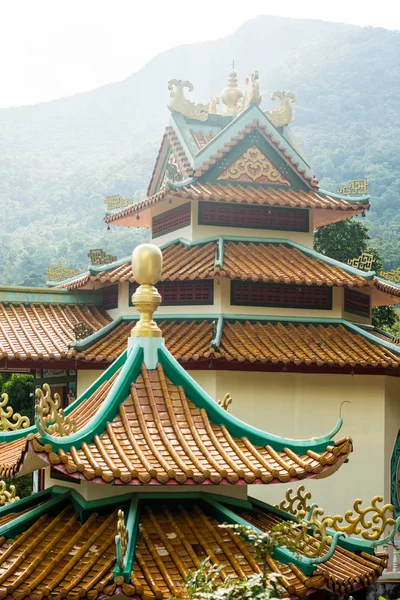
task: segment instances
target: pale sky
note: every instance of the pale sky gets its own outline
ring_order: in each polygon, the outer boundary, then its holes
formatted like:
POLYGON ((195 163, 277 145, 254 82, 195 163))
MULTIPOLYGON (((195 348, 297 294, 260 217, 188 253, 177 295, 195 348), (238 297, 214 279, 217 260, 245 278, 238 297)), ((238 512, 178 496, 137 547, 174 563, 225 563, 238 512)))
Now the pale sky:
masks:
POLYGON ((177 45, 223 37, 231 33, 247 20, 262 14, 299 18, 311 18, 400 30, 400 0, 382 0, 378 2, 353 0, 219 0, 72 0, 0 0, 0 107, 37 103, 92 89, 111 82, 123 79, 139 69, 155 55, 177 45))

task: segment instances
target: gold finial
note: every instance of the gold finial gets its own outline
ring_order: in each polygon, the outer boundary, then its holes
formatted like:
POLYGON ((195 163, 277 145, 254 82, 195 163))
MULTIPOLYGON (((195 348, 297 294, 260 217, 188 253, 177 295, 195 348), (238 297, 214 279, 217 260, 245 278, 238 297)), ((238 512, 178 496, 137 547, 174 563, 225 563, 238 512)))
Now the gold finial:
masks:
POLYGON ((162 254, 160 249, 156 246, 152 244, 141 244, 134 249, 132 256, 132 269, 135 280, 140 284, 136 291, 132 297, 132 302, 140 314, 140 318, 131 332, 131 336, 136 337, 162 337, 161 331, 153 319, 153 314, 157 309, 161 302, 161 297, 154 285, 159 281, 162 271, 162 254))
POLYGON ((227 116, 236 116, 237 112, 237 106, 239 101, 243 95, 242 91, 238 88, 237 79, 237 73, 233 69, 234 61, 232 64, 232 69, 229 76, 228 86, 222 91, 221 96, 222 101, 226 107, 223 114, 227 116))

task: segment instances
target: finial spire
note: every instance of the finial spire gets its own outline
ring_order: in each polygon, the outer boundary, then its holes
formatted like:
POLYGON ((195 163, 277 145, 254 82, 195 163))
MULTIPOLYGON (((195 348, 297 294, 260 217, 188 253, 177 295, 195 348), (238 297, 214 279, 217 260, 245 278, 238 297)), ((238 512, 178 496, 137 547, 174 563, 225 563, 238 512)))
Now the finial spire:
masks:
POLYGON ((160 249, 156 246, 152 244, 141 244, 134 249, 132 256, 132 269, 135 280, 140 284, 136 291, 132 297, 132 302, 140 314, 140 318, 131 332, 131 336, 136 337, 162 337, 162 333, 153 319, 153 314, 157 309, 161 302, 161 297, 154 285, 159 281, 162 271, 162 254, 160 249))
POLYGON ((238 101, 242 98, 243 94, 241 90, 238 87, 237 78, 237 74, 234 69, 235 61, 231 62, 232 69, 229 74, 228 86, 222 91, 221 96, 222 101, 226 107, 223 114, 227 116, 236 116, 237 112, 237 107, 238 101))

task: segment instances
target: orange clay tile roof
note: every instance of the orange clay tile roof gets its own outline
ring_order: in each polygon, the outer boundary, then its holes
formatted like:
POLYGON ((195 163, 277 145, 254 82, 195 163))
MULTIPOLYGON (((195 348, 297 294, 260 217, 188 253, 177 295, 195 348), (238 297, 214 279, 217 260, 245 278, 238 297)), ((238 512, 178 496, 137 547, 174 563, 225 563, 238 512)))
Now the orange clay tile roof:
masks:
POLYGON ((174 483, 205 484, 269 483, 286 482, 299 479, 327 476, 338 468, 352 450, 351 438, 344 438, 330 443, 323 452, 317 453, 310 449, 303 454, 298 454, 288 448, 278 452, 270 446, 256 446, 245 437, 240 439, 233 437, 225 426, 216 425, 210 421, 206 410, 196 407, 186 396, 182 387, 173 385, 159 364, 156 370, 147 370, 144 364, 138 380, 131 385, 130 395, 119 407, 119 412, 103 433, 95 437, 93 442, 85 444, 78 450, 73 447, 66 452, 60 449, 54 453, 50 444, 42 445, 39 437, 29 436, 31 450, 46 458, 56 469, 77 478, 123 484, 174 483))
MULTIPOLYGON (((167 347, 177 360, 184 362, 212 359, 218 359, 237 362, 328 366, 391 367, 400 367, 400 357, 384 346, 366 339, 362 334, 350 330, 341 324, 292 323, 271 321, 224 320, 222 336, 218 348, 211 348, 211 342, 215 335, 215 327, 210 320, 198 320, 172 320, 159 322, 167 347)), ((122 321, 105 336, 92 344, 89 348, 77 352, 77 358, 89 361, 104 361, 111 362, 117 358, 125 348, 133 325, 132 321, 122 321)))
MULTIPOLYGON (((255 558, 253 545, 230 529, 221 529, 208 502, 194 499, 190 503, 182 497, 174 502, 162 500, 144 502, 139 519, 139 529, 130 579, 126 584, 121 576, 114 577, 115 559, 115 540, 118 508, 112 506, 98 514, 93 510, 82 522, 70 502, 64 503, 57 512, 44 512, 22 532, 11 538, 0 537, 0 561, 3 566, 0 575, 0 597, 19 600, 23 598, 65 600, 106 598, 119 594, 149 600, 162 600, 177 596, 181 592, 187 572, 194 571, 205 557, 224 568, 219 581, 227 576, 244 578, 255 573, 262 573, 262 567, 255 558)), ((306 576, 295 563, 286 565, 269 556, 267 563, 267 572, 276 574, 287 595, 293 598, 305 596, 319 589, 326 589, 335 593, 347 594, 374 582, 386 566, 386 556, 351 552, 337 547, 331 559, 317 568, 310 576, 306 576)), ((261 529, 268 530, 276 517, 270 512, 252 511, 248 516, 261 529)), ((7 516, 8 523, 27 512, 15 509, 15 513, 7 516)))
POLYGON ((208 144, 215 136, 214 132, 210 130, 207 134, 205 131, 195 131, 191 128, 190 132, 196 144, 199 149, 200 150, 208 144))
POLYGON ((187 156, 174 129, 170 126, 168 126, 165 131, 159 150, 148 187, 147 194, 157 182, 156 177, 159 176, 168 152, 169 147, 171 147, 177 164, 180 168, 183 175, 186 178, 193 174, 193 170, 190 164, 187 156))
MULTIPOLYGON (((354 274, 339 266, 331 265, 322 259, 308 255, 299 249, 289 244, 266 242, 243 242, 225 240, 224 245, 222 267, 214 265, 218 247, 216 240, 191 246, 181 243, 172 244, 163 249, 163 268, 162 281, 186 280, 212 278, 216 276, 245 280, 281 283, 354 287, 374 286, 375 280, 366 278, 360 274, 354 274)), ((59 288, 75 289, 83 287, 87 282, 120 283, 125 281, 134 282, 130 258, 127 261, 111 269, 88 274, 78 279, 60 284, 59 288)))
MULTIPOLYGON (((335 594, 346 594, 358 588, 370 585, 381 575, 386 565, 385 555, 374 556, 364 552, 356 553, 337 546, 333 556, 327 561, 318 566, 312 575, 315 588, 325 587, 335 594)), ((275 514, 254 506, 253 510, 235 510, 242 518, 263 531, 270 531, 273 526, 282 523, 284 520, 275 514)), ((307 594, 311 581, 301 573, 300 582, 295 584, 289 592, 298 596, 307 594)))
POLYGON ((41 304, 23 304, 11 303, 7 305, 0 303, 0 358, 27 360, 53 359, 58 360, 71 355, 70 345, 75 339, 73 328, 76 323, 83 323, 92 328, 94 332, 100 329, 110 322, 110 318, 104 310, 94 305, 81 306, 77 305, 41 304))
POLYGON ((316 190, 303 191, 287 190, 273 188, 247 187, 240 185, 202 184, 196 183, 172 189, 169 185, 163 186, 159 192, 143 200, 112 214, 107 215, 104 220, 107 223, 112 223, 126 217, 140 212, 159 203, 167 198, 178 198, 184 200, 192 200, 261 205, 287 207, 292 207, 308 209, 320 209, 332 211, 342 211, 348 213, 357 214, 369 207, 369 203, 355 202, 349 202, 343 199, 337 199, 328 195, 320 193, 316 190))

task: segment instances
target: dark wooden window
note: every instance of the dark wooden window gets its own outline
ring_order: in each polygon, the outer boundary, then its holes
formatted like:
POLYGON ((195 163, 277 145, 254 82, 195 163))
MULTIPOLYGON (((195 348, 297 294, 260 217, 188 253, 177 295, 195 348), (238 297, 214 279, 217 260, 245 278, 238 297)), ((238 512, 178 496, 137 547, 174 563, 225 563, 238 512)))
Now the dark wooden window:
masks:
POLYGON ((332 288, 325 286, 303 286, 279 284, 256 282, 231 281, 231 305, 262 306, 296 308, 324 309, 328 310, 332 308, 332 288))
POLYGON ((345 312, 347 312, 368 318, 370 317, 370 296, 366 294, 356 291, 352 289, 344 288, 344 308, 345 312))
POLYGON ((309 223, 308 210, 293 208, 284 208, 264 206, 258 206, 222 203, 206 202, 199 201, 199 224, 204 225, 208 225, 263 229, 294 231, 305 232, 309 232, 309 223))
MULTIPOLYGON (((162 306, 169 305, 198 305, 213 304, 213 280, 204 280, 200 281, 187 281, 159 282, 156 287, 162 298, 162 306)), ((137 283, 131 283, 129 287, 129 305, 132 306, 132 295, 137 290, 137 283)))
POLYGON ((118 284, 105 287, 103 293, 103 305, 104 309, 109 310, 113 309, 118 308, 118 284))
POLYGON ((190 225, 191 221, 191 207, 190 202, 182 205, 158 215, 152 218, 152 237, 154 238, 184 227, 190 225))

